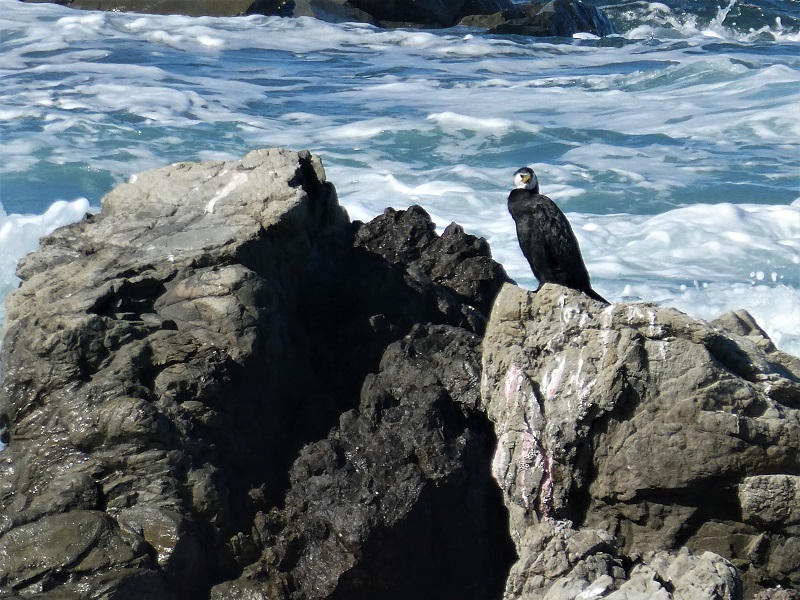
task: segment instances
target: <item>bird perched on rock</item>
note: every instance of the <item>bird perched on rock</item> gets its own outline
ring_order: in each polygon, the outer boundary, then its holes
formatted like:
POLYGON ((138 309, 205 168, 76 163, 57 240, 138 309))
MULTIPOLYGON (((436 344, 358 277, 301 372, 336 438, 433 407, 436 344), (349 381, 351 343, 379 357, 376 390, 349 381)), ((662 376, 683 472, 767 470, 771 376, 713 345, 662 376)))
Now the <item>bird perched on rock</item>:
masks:
POLYGON ((515 187, 508 197, 508 209, 515 222, 520 247, 541 287, 545 283, 555 283, 581 291, 596 300, 609 303, 592 289, 588 272, 584 263, 578 242, 566 216, 550 198, 539 193, 539 182, 533 170, 524 166, 514 174, 515 187))

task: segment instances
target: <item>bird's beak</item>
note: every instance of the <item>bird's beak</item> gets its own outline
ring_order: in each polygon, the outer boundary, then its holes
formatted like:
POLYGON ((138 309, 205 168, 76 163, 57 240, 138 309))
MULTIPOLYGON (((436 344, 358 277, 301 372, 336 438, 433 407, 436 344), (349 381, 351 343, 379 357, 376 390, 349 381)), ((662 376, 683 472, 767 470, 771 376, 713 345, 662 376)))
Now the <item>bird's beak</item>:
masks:
POLYGON ((526 184, 530 182, 531 178, 532 177, 528 174, 522 174, 521 176, 522 182, 526 184))

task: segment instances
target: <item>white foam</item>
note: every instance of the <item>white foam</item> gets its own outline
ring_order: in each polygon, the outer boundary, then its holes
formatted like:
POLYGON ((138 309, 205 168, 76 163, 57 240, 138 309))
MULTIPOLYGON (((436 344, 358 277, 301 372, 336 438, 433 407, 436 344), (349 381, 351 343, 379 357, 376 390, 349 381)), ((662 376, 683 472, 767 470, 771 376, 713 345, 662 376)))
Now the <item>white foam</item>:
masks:
POLYGON ((474 117, 453 112, 449 111, 445 112, 432 114, 428 116, 427 120, 433 122, 442 127, 447 129, 456 130, 466 129, 474 131, 486 131, 496 133, 504 133, 510 130, 514 126, 514 122, 508 119, 479 117, 474 117))
MULTIPOLYGON (((0 297, 4 298, 17 286, 19 281, 15 274, 16 264, 22 257, 36 249, 39 238, 51 232, 58 227, 78 220, 84 216, 90 207, 88 200, 82 198, 72 201, 57 201, 50 206, 43 215, 6 214, 0 204, 0 297)), ((3 301, 0 305, 0 324, 3 320, 5 315, 5 305, 3 301)))
MULTIPOLYGON (((716 14, 707 22, 701 21, 696 15, 689 13, 682 14, 661 3, 648 3, 643 14, 637 14, 636 10, 627 11, 627 18, 644 23, 622 34, 629 39, 644 39, 653 38, 668 39, 674 37, 688 38, 698 44, 704 39, 744 42, 751 42, 766 39, 782 42, 800 42, 800 32, 788 30, 783 26, 780 17, 776 17, 774 23, 757 28, 753 28, 743 31, 727 21, 732 8, 736 5, 737 0, 730 0, 726 6, 719 6, 716 14)), ((637 9, 642 7, 642 3, 633 3, 637 9)))
MULTIPOLYGON (((779 347, 800 356, 800 205, 800 199, 789 206, 754 205, 723 203, 683 207, 657 215, 592 215, 567 212, 579 240, 596 289, 611 301, 651 301, 675 307, 695 317, 710 320, 727 311, 742 308, 751 312, 779 347)), ((422 185, 398 184, 395 177, 385 178, 373 174, 355 182, 356 188, 391 189, 396 193, 387 203, 401 209, 418 201, 429 211, 440 231, 452 220, 461 223, 467 231, 486 237, 491 246, 493 255, 520 284, 534 289, 537 284, 518 246, 514 224, 506 213, 503 192, 494 193, 497 201, 493 209, 476 189, 452 189, 442 186, 437 195, 421 196, 422 185)), ((336 183, 353 218, 368 220, 375 202, 349 195, 350 186, 336 183)), ((336 182, 338 167, 328 174, 336 182)))

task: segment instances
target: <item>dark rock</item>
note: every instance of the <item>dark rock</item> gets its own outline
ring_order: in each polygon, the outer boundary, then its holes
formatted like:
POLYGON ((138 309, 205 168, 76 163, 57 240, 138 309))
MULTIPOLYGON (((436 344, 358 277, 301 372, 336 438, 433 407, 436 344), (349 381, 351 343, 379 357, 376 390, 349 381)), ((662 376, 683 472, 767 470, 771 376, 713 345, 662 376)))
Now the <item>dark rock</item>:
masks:
POLYGON ((368 23, 374 25, 380 25, 374 16, 352 5, 345 0, 295 0, 293 10, 290 16, 297 17, 301 17, 305 16, 312 17, 328 22, 336 23, 347 22, 357 22, 368 23))
POLYGON ((386 210, 382 216, 365 225, 357 225, 354 244, 356 248, 367 250, 370 257, 379 257, 391 264, 405 269, 413 289, 427 289, 433 297, 426 300, 440 316, 434 322, 451 322, 482 334, 484 317, 490 313, 492 303, 501 285, 509 280, 503 268, 491 259, 491 252, 485 239, 466 234, 459 225, 452 223, 444 231, 441 237, 436 234, 429 216, 420 206, 413 206, 406 211, 386 210))
POLYGON ((616 592, 607 598, 693 597, 734 599, 781 584, 792 589, 800 585, 800 548, 797 543, 800 448, 800 414, 796 398, 800 388, 800 360, 775 350, 748 314, 728 315, 718 322, 734 324, 737 333, 691 318, 675 310, 646 305, 601 305, 565 288, 547 284, 536 294, 506 285, 496 300, 484 340, 483 395, 499 441, 492 468, 504 494, 520 561, 512 568, 507 595, 524 589, 532 597, 569 597, 564 590, 582 590, 601 584, 616 592), (558 551, 582 540, 575 551, 558 551), (638 565, 628 573, 619 569, 628 565, 638 565))
POLYGON ((349 4, 371 15, 380 23, 386 25, 421 25, 447 27, 455 25, 463 18, 468 15, 493 13, 512 6, 510 0, 430 0, 422 3, 417 0, 348 0, 349 4))
POLYGON ((295 0, 256 0, 246 9, 246 14, 259 14, 269 16, 291 17, 294 13, 296 6, 295 0))
MULTIPOLYGON (((442 325, 416 328, 403 341, 392 344, 383 356, 379 372, 365 380, 359 409, 345 413, 326 440, 306 446, 291 469, 291 485, 284 508, 263 516, 257 527, 267 557, 260 569, 268 590, 294 589, 270 598, 377 598, 388 599, 457 597, 474 599, 498 597, 515 554, 506 531, 507 517, 488 466, 495 440, 484 414, 479 411, 480 338, 461 329, 442 325)), ((239 597, 251 586, 252 573, 243 580, 215 588, 211 598, 239 597)))
MULTIPOLYGON (((476 378, 474 350, 495 292, 508 277, 490 258, 487 243, 451 226, 441 238, 422 209, 389 213, 368 224, 350 225, 318 160, 306 152, 258 150, 238 161, 178 164, 135 176, 103 198, 101 214, 56 231, 18 265, 22 285, 9 299, 2 350, 3 374, 0 410, 10 445, 0 456, 0 591, 52 594, 57 582, 93 592, 85 597, 203 597, 213 585, 236 577, 263 552, 278 552, 263 545, 264 527, 254 527, 276 506, 295 506, 284 498, 288 487, 302 483, 290 468, 300 452, 313 465, 316 447, 346 412, 357 406, 366 375, 377 370, 386 346, 407 334, 418 323, 450 324, 470 340, 462 346, 441 335, 442 357, 426 346, 431 365, 466 360, 476 378), (40 561, 23 560, 29 539, 41 544, 55 539, 40 561), (396 247, 402 258, 387 260, 378 249, 396 247), (144 585, 152 585, 154 595, 134 595, 144 585), (410 258, 409 239, 414 239, 415 260, 410 258)), ((492 481, 471 468, 487 441, 478 437, 464 457, 456 453, 447 467, 486 489, 492 481)), ((384 490, 412 514, 420 500, 409 486, 384 490)), ((436 409, 450 415, 458 403, 477 407, 474 389, 469 400, 439 394, 436 409)), ((263 585, 235 588, 277 596, 281 577, 269 577, 263 585)), ((378 557, 381 537, 364 530, 364 538, 378 557)), ((464 436, 489 434, 485 420, 464 436)), ((298 542, 284 551, 288 557, 302 549, 298 542)), ((454 392, 460 380, 454 375, 446 382, 454 392)), ((432 407, 409 419, 427 419, 432 407)), ((291 568, 280 573, 302 580, 291 568)), ((503 512, 495 486, 495 509, 503 512)), ((406 449, 417 432, 407 432, 406 449)))
POLYGON ((535 2, 515 5, 502 11, 486 15, 475 14, 464 18, 460 23, 465 26, 485 28, 489 34, 512 34, 530 36, 550 36, 571 37, 577 33, 588 33, 602 37, 619 33, 613 23, 600 9, 582 0, 551 0, 547 2, 535 2))
MULTIPOLYGON (((22 0, 28 2, 51 2, 77 9, 88 10, 131 12, 150 14, 166 15, 177 14, 191 16, 211 16, 218 17, 246 15, 254 0, 22 0)), ((271 10, 280 3, 264 0, 266 6, 271 10)))

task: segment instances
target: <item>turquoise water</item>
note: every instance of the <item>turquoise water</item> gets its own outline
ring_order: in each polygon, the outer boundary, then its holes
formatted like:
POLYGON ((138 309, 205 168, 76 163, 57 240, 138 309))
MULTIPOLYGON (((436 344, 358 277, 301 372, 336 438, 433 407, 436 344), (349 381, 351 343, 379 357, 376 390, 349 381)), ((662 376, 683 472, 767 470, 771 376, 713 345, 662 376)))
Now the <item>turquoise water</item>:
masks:
POLYGON ((81 217, 114 185, 143 170, 178 161, 238 157, 258 146, 306 147, 321 157, 352 218, 370 219, 387 206, 423 205, 442 229, 452 220, 488 239, 496 257, 523 286, 537 285, 519 250, 504 202, 518 166, 533 165, 546 193, 559 203, 574 224, 596 289, 608 299, 660 301, 705 319, 734 308, 748 308, 783 349, 800 354, 800 21, 797 2, 618 2, 604 6, 623 34, 608 38, 538 39, 492 36, 461 28, 441 31, 381 30, 363 25, 261 17, 212 18, 81 12, 53 5, 0 0, 0 204, 0 296, 15 287, 14 265, 48 229, 81 217))

